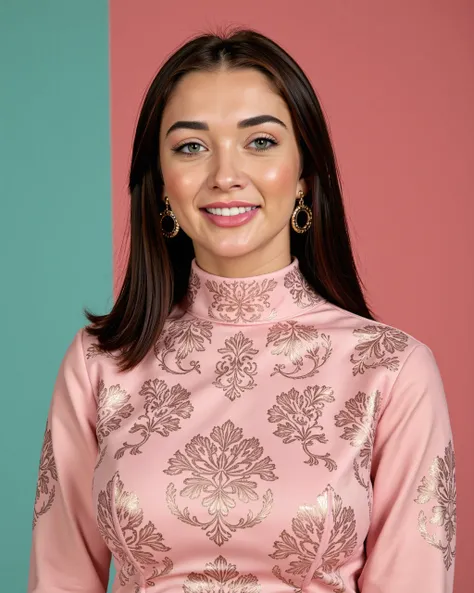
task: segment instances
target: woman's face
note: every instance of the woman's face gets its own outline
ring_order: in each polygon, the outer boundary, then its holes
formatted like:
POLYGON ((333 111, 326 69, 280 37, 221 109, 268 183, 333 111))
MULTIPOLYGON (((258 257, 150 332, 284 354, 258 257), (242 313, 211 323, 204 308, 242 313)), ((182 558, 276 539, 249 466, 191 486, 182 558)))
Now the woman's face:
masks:
POLYGON ((164 183, 164 191, 182 229, 192 239, 198 264, 209 272, 237 276, 245 270, 261 273, 270 272, 290 263, 290 238, 289 221, 300 189, 306 193, 306 186, 300 176, 300 155, 287 104, 273 89, 264 75, 251 68, 245 70, 189 73, 179 82, 164 110, 159 142, 160 160, 164 183))

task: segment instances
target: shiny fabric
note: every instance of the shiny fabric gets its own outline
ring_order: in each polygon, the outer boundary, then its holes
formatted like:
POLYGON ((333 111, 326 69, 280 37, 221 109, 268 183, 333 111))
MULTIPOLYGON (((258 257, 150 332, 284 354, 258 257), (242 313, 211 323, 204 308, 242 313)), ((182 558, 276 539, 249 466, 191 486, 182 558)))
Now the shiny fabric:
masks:
POLYGON ((92 338, 81 327, 67 349, 55 384, 45 432, 33 518, 33 541, 28 593, 105 593, 111 556, 117 572, 113 587, 115 593, 158 593, 181 591, 188 593, 452 593, 456 538, 456 489, 453 441, 445 393, 437 364, 429 347, 399 329, 352 314, 326 301, 307 285, 295 261, 275 273, 243 279, 222 278, 205 273, 193 262, 186 303, 174 308, 157 343, 136 369, 119 374, 113 354, 101 354, 92 338))

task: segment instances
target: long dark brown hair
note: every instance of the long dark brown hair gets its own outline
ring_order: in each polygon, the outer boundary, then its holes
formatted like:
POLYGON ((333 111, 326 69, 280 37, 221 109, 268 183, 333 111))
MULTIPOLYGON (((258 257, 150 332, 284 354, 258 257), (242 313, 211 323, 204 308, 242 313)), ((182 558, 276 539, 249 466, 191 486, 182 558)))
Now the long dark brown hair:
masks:
POLYGON ((224 67, 230 70, 252 68, 264 74, 285 101, 289 109, 302 157, 302 176, 308 183, 306 202, 313 209, 313 224, 309 231, 300 235, 291 230, 291 253, 298 258, 301 270, 309 284, 328 301, 346 310, 371 320, 375 319, 365 300, 359 275, 354 261, 343 203, 338 169, 323 111, 313 88, 304 72, 284 49, 256 30, 238 28, 226 33, 199 35, 186 43, 168 58, 151 83, 144 98, 135 133, 129 178, 130 205, 130 250, 125 276, 117 299, 110 313, 96 316, 84 308, 87 319, 92 323, 85 330, 97 339, 99 349, 108 352, 119 350, 118 367, 121 372, 130 370, 140 363, 155 343, 173 306, 185 297, 194 251, 191 239, 181 230, 174 239, 165 239, 160 231, 159 216, 164 207, 163 196, 163 183, 159 158, 159 134, 164 108, 177 82, 188 73, 195 71, 211 72, 224 67))

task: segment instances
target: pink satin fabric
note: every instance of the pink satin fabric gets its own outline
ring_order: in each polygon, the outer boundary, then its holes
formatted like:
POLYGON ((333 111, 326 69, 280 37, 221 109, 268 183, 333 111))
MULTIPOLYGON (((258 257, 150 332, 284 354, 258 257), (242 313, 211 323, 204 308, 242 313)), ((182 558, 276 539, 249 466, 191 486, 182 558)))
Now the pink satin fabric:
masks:
POLYGON ((308 287, 295 261, 276 273, 244 279, 221 278, 205 273, 193 262, 187 305, 174 308, 157 344, 137 368, 125 374, 118 373, 113 355, 101 355, 83 327, 74 337, 59 368, 47 422, 36 497, 28 593, 105 593, 111 557, 115 563, 114 593, 218 593, 452 593, 456 542, 456 492, 453 441, 445 393, 437 364, 429 347, 399 329, 363 318, 332 305, 308 287))

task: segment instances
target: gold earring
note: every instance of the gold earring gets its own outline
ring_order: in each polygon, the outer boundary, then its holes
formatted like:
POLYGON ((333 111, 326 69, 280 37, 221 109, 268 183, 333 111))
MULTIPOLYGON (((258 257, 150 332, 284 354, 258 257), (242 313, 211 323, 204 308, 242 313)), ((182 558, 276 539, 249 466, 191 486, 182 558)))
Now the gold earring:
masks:
POLYGON ((293 212, 291 219, 291 224, 294 231, 301 234, 307 231, 311 225, 312 221, 312 213, 310 208, 304 204, 303 200, 304 196, 304 193, 301 189, 298 193, 299 197, 299 201, 298 205, 293 212), (306 222, 303 226, 299 226, 297 220, 298 215, 302 212, 304 212, 307 218, 306 222))
POLYGON ((165 209, 160 215, 160 223, 162 234, 167 238, 172 238, 176 236, 180 230, 180 226, 175 215, 171 209, 169 204, 169 200, 167 196, 165 196, 165 209), (163 225, 163 221, 166 217, 170 217, 173 221, 173 227, 171 231, 166 231, 163 225))

